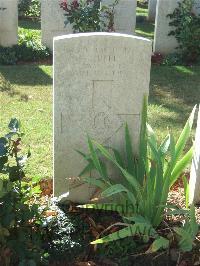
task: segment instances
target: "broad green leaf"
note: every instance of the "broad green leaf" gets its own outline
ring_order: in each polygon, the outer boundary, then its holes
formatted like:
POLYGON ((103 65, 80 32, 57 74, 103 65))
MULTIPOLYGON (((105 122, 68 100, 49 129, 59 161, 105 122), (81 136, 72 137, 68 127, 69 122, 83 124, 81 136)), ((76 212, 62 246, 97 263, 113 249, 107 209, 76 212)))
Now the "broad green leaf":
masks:
POLYGON ((149 124, 147 124, 147 132, 148 138, 155 148, 157 148, 157 142, 155 133, 149 124))
POLYGON ((181 133, 179 138, 176 144, 175 149, 176 156, 176 160, 178 160, 184 148, 187 141, 188 141, 188 137, 189 138, 193 123, 195 111, 196 111, 196 106, 195 106, 192 111, 189 118, 186 123, 182 132, 181 133))
POLYGON ((103 146, 98 143, 94 141, 93 142, 98 148, 104 156, 115 164, 121 171, 124 176, 127 180, 133 187, 137 192, 141 199, 142 196, 141 193, 141 187, 140 185, 135 178, 119 165, 117 162, 108 151, 108 150, 103 147, 103 146))
POLYGON ((167 152, 169 148, 170 144, 170 135, 167 135, 163 142, 161 143, 158 149, 159 153, 163 155, 165 155, 167 152))
POLYGON ((12 118, 9 123, 8 126, 9 129, 13 132, 17 132, 20 128, 20 123, 16 118, 12 118))
POLYGON ((186 177, 184 175, 182 178, 184 186, 185 203, 187 209, 189 205, 189 184, 186 177))
POLYGON ((190 206, 190 225, 192 230, 191 230, 193 234, 193 238, 195 238, 196 234, 197 236, 199 226, 198 225, 196 219, 195 212, 195 208, 193 204, 190 206))
POLYGON ((150 223, 147 219, 140 215, 136 214, 130 217, 124 217, 124 219, 125 219, 132 222, 139 223, 145 223, 150 225, 150 223))
POLYGON ((189 211, 188 210, 180 209, 175 209, 173 210, 167 210, 165 214, 166 215, 188 215, 189 213, 189 211))
POLYGON ((151 251, 154 252, 155 252, 161 249, 167 249, 169 246, 169 240, 161 236, 159 236, 152 244, 150 248, 151 251))
POLYGON ((91 171, 95 169, 93 162, 91 161, 92 162, 88 163, 78 176, 80 177, 91 172, 91 171))
POLYGON ((191 162, 193 154, 193 146, 182 158, 175 166, 172 172, 170 179, 170 187, 175 183, 180 176, 181 174, 185 169, 190 162, 191 162))
POLYGON ((193 239, 190 233, 183 229, 184 228, 175 227, 174 230, 179 236, 180 237, 179 244, 179 248, 183 251, 185 252, 193 250, 192 249, 193 243, 193 239))
POLYGON ((131 140, 129 131, 128 126, 126 123, 125 130, 125 140, 126 152, 127 166, 127 170, 130 174, 134 174, 134 158, 133 153, 131 140))
POLYGON ((2 143, 0 143, 0 157, 5 156, 7 155, 8 151, 6 146, 2 143))
POLYGON ((4 183, 2 179, 0 179, 0 191, 2 191, 3 187, 3 183, 4 183))
POLYGON ((3 143, 1 144, 6 145, 8 142, 7 138, 3 137, 0 137, 0 144, 3 143))
POLYGON ((104 172, 102 168, 101 164, 96 151, 94 148, 93 143, 89 137, 88 138, 88 143, 91 154, 91 158, 93 162, 95 167, 103 179, 107 180, 108 179, 107 176, 104 176, 104 172))
POLYGON ((102 238, 91 242, 91 244, 100 244, 113 241, 124 238, 129 236, 133 236, 138 235, 142 237, 145 235, 146 236, 153 236, 155 235, 155 231, 149 224, 137 223, 133 225, 130 225, 120 230, 102 238))
POLYGON ((116 149, 112 148, 111 148, 114 154, 115 159, 119 165, 123 168, 125 168, 125 165, 123 160, 120 154, 116 149))
POLYGON ((134 204, 135 206, 136 200, 136 199, 133 193, 132 193, 122 185, 120 184, 117 184, 113 185, 109 187, 101 193, 102 197, 109 197, 122 192, 125 192, 127 195, 132 204, 134 204))
POLYGON ((141 116, 141 123, 140 132, 139 147, 139 151, 138 170, 138 177, 137 177, 140 184, 142 185, 144 180, 146 167, 147 159, 147 134, 146 130, 147 120, 147 109, 148 101, 147 96, 146 94, 143 100, 143 106, 141 116))

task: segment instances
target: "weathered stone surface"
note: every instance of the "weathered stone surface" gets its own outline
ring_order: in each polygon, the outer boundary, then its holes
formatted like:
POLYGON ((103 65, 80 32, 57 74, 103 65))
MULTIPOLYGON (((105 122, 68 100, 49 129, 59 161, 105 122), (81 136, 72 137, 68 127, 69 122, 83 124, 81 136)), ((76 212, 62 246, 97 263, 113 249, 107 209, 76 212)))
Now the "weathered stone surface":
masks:
MULTIPOLYGON (((135 30, 136 20, 136 14, 137 0, 119 0, 118 4, 115 6, 114 25, 115 32, 119 33, 134 34, 135 30)), ((109 5, 114 3, 116 1, 114 0, 103 0, 101 1, 102 5, 109 5)))
POLYGON ((178 2, 180 2, 180 0, 158 0, 157 5, 156 20, 155 25, 154 46, 154 52, 157 52, 165 55, 171 53, 175 51, 177 46, 178 46, 177 42, 174 36, 168 36, 169 32, 174 28, 169 26, 170 19, 166 16, 169 14, 173 13, 174 9, 178 6, 178 2))
POLYGON ((72 189, 77 183, 76 178, 79 174, 85 165, 85 161, 81 157, 75 150, 88 151, 87 144, 87 134, 99 142, 108 145, 121 149, 124 137, 124 123, 128 122, 134 147, 137 151, 140 123, 140 114, 142 106, 142 101, 144 94, 148 94, 149 88, 151 48, 151 41, 134 36, 114 33, 88 33, 83 34, 73 34, 54 38, 54 194, 59 195, 69 191, 69 199, 76 202, 87 202, 95 189, 87 186, 78 184, 77 187, 72 189), (75 177, 75 181, 73 185, 73 177, 75 177))
POLYGON ((41 0, 41 25, 42 39, 42 43, 48 47, 49 49, 53 50, 53 37, 60 36, 66 34, 72 33, 73 31, 71 25, 69 24, 65 26, 64 23, 65 18, 64 15, 64 11, 60 8, 60 4, 63 0, 41 0))
POLYGON ((154 21, 155 21, 156 14, 157 0, 149 0, 148 7, 148 20, 153 22, 154 21))
POLYGON ((18 37, 17 39, 18 29, 18 0, 0 0, 0 45, 2 46, 9 47, 16 44, 17 44, 18 37))
POLYGON ((198 119, 196 133, 194 145, 194 152, 191 169, 190 176, 190 186, 189 199, 190 203, 194 202, 195 203, 200 203, 200 107, 199 110, 198 119))
POLYGON ((200 15, 200 0, 194 0, 194 5, 193 10, 196 15, 200 15))

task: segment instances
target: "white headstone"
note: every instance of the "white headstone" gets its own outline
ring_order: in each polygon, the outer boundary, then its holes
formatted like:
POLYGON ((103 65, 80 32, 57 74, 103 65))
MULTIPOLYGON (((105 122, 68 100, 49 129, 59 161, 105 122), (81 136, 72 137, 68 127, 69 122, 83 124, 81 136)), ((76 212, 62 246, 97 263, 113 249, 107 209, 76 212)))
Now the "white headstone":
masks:
POLYGON ((73 31, 71 25, 69 24, 65 26, 64 22, 65 20, 64 14, 64 10, 60 7, 62 0, 41 0, 41 25, 42 39, 42 43, 50 49, 53 50, 53 39, 54 37, 66 34, 73 33, 73 31))
POLYGON ((189 202, 192 203, 192 202, 196 203, 200 203, 200 107, 199 110, 198 119, 196 133, 194 145, 194 151, 191 169, 190 176, 190 181, 189 186, 190 184, 189 198, 189 202))
POLYGON ((82 185, 73 182, 73 176, 77 182, 76 178, 86 164, 79 154, 74 150, 80 150, 88 153, 87 140, 87 134, 94 139, 101 143, 120 149, 124 138, 124 123, 128 123, 133 143, 133 147, 138 147, 138 143, 140 123, 140 116, 144 94, 148 94, 149 88, 151 56, 151 41, 146 39, 129 35, 114 33, 87 33, 83 34, 73 34, 54 38, 54 194, 57 196, 68 191, 69 193, 68 199, 77 202, 87 202, 94 191, 94 188, 90 188, 86 184, 82 185))
POLYGON ((18 0, 0 0, 0 46, 10 47, 11 46, 17 44, 18 38, 17 39, 18 29, 18 0))
MULTIPOLYGON (((170 36, 168 35, 171 30, 173 30, 173 27, 169 26, 170 18, 166 16, 169 14, 172 14, 176 7, 178 7, 178 3, 182 1, 183 0, 157 0, 156 20, 155 25, 154 46, 154 52, 156 52, 160 53, 164 55, 175 52, 178 45, 177 41, 174 36, 170 36)), ((193 12, 197 15, 200 14, 200 0, 194 0, 193 12)))
MULTIPOLYGON (((136 14, 137 0, 119 0, 117 5, 115 7, 114 24, 114 28, 115 32, 119 33, 134 34, 135 30, 136 22, 136 14)), ((101 1, 102 5, 110 5, 114 3, 116 1, 114 0, 103 0, 101 1)))
POLYGON ((180 2, 180 0, 158 0, 157 4, 156 17, 155 27, 154 44, 154 52, 160 53, 164 55, 171 53, 175 51, 178 44, 174 36, 168 36, 169 32, 174 29, 172 28, 174 27, 169 26, 170 18, 166 15, 173 13, 173 12, 177 6, 178 8, 178 2, 180 2))
POLYGON ((194 0, 194 4, 193 11, 196 15, 200 15, 200 0, 194 0))
POLYGON ((156 12, 157 0, 149 0, 148 5, 148 20, 153 22, 154 20, 155 22, 156 12))

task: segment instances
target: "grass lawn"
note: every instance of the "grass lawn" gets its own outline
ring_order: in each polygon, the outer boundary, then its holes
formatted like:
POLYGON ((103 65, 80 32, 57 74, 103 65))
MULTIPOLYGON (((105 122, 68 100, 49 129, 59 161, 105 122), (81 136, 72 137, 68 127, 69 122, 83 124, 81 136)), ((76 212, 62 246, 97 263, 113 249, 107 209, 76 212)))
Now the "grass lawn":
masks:
MULTIPOLYGON (((36 65, 20 65, 16 66, 0 66, 0 72, 2 76, 0 80, 0 108, 1 113, 0 120, 0 133, 6 133, 6 127, 11 117, 16 117, 20 119, 26 134, 24 140, 25 146, 30 145, 32 153, 27 170, 29 175, 43 178, 52 176, 52 66, 36 65), (5 80, 9 81, 10 85, 6 84, 5 80)), ((172 129, 177 138, 194 104, 200 103, 200 66, 192 67, 172 66, 174 67, 158 66, 152 66, 149 103, 149 122, 160 137, 164 137, 168 131, 168 127, 172 129)), ((155 25, 147 23, 144 19, 137 23, 136 33, 142 36, 145 36, 152 39, 154 26, 155 25)), ((29 28, 37 32, 40 37, 40 24, 36 22, 19 21, 20 28, 29 28)), ((147 16, 147 9, 138 8, 136 13, 140 16, 147 16)))
POLYGON ((147 21, 148 11, 146 6, 146 8, 142 7, 137 7, 136 14, 137 14, 137 18, 136 27, 135 31, 137 35, 153 40, 154 36, 154 27, 155 27, 154 23, 150 22, 147 21))
POLYGON ((32 156, 29 161, 30 162, 27 168, 28 174, 35 176, 48 177, 52 176, 52 76, 52 66, 38 66, 28 65, 24 66, 19 65, 19 66, 0 66, 0 72, 3 77, 11 83, 12 87, 6 89, 1 78, 0 83, 0 106, 1 111, 0 122, 0 132, 6 133, 8 123, 11 117, 15 117, 20 119, 25 133, 24 142, 26 146, 30 145, 31 147, 32 156))

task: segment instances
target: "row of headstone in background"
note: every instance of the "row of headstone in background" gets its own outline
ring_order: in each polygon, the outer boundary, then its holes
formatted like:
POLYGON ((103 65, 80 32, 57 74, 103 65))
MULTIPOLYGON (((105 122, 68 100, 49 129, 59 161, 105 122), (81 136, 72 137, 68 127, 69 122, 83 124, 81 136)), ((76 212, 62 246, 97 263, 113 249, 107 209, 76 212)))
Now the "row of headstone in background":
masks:
MULTIPOLYGON (((60 7, 61 0, 41 0, 41 21, 42 37, 42 41, 48 48, 53 49, 53 37, 60 36, 60 35, 74 33, 70 24, 64 26, 64 11, 60 7)), ((135 29, 136 19, 136 12, 137 0, 119 0, 119 2, 115 8, 114 27, 116 32, 124 33, 129 34, 133 34, 135 29)), ((101 4, 104 5, 113 4, 116 0, 102 0, 101 4)))
MULTIPOLYGON (((116 33, 86 33, 82 34, 75 34, 62 36, 54 38, 54 194, 57 196, 63 193, 69 192, 67 199, 75 202, 79 202, 83 203, 88 201, 96 189, 83 183, 77 177, 86 164, 82 157, 75 151, 78 150, 88 153, 87 142, 87 133, 93 139, 107 146, 114 147, 121 151, 124 141, 124 126, 126 121, 128 123, 132 141, 137 153, 138 146, 140 125, 140 116, 144 94, 148 95, 149 89, 151 57, 152 49, 151 41, 146 39, 134 36, 116 33)), ((112 170, 110 176, 116 175, 112 170)))
MULTIPOLYGON (((154 49, 153 47, 154 52, 159 53, 166 55, 175 52, 178 45, 177 41, 174 36, 168 36, 169 32, 174 28, 170 26, 169 27, 170 18, 166 15, 173 13, 173 12, 178 6, 178 2, 180 2, 183 0, 157 0, 156 15, 155 23, 154 42, 154 49)), ((200 0, 195 0, 193 8, 193 12, 196 14, 200 14, 200 0)), ((152 1, 156 1, 154 0, 150 0, 149 5, 152 1)))
POLYGON ((0 46, 11 46, 17 44, 18 38, 18 0, 0 0, 0 46))

